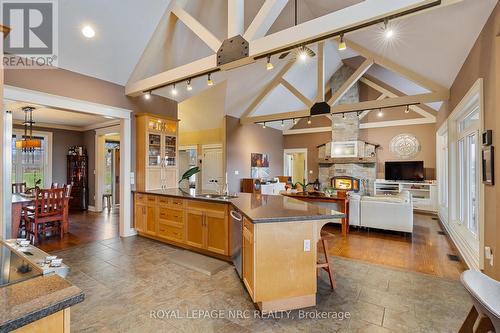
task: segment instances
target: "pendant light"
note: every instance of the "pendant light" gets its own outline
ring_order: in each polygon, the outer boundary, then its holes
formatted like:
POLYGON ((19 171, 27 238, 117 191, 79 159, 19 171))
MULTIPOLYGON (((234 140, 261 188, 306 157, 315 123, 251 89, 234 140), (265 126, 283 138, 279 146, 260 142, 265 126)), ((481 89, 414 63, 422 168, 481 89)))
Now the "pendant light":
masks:
MULTIPOLYGON (((15 144, 16 148, 21 151, 27 153, 33 153, 37 150, 41 149, 41 140, 33 137, 33 124, 35 123, 33 120, 33 115, 34 107, 23 107, 22 109, 24 113, 24 123, 23 121, 24 129, 24 134, 22 140, 17 140, 15 144)), ((34 153, 31 158, 34 160, 34 153)))

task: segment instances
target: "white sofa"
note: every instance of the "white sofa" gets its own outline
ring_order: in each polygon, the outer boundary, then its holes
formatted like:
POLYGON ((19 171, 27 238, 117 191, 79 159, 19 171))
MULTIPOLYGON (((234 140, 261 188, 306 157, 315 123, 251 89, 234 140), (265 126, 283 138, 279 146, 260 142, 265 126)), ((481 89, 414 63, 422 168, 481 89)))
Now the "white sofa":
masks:
POLYGON ((367 196, 351 195, 349 202, 349 225, 361 226, 379 229, 413 233, 413 204, 411 195, 408 191, 404 191, 396 195, 367 196))

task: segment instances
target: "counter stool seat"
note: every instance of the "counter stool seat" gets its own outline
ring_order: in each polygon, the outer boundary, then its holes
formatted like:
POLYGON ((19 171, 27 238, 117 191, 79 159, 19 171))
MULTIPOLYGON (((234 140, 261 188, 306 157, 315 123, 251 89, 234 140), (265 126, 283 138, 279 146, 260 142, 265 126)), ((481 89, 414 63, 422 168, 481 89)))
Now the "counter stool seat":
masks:
POLYGON ((325 237, 321 237, 320 241, 323 247, 324 261, 320 261, 318 255, 317 267, 316 265, 317 271, 317 275, 319 276, 321 269, 325 270, 328 274, 329 280, 331 287, 332 290, 336 288, 336 281, 331 263, 329 259, 328 252, 327 254, 328 245, 327 241, 325 237))
POLYGON ((103 203, 106 203, 105 207, 108 209, 109 209, 113 208, 111 206, 112 198, 112 194, 106 193, 107 194, 103 194, 103 203))
POLYGON ((493 331, 500 332, 500 282, 497 281, 478 271, 472 270, 467 270, 461 274, 461 282, 470 295, 474 304, 474 306, 459 332, 462 333, 470 332, 479 333, 493 331))

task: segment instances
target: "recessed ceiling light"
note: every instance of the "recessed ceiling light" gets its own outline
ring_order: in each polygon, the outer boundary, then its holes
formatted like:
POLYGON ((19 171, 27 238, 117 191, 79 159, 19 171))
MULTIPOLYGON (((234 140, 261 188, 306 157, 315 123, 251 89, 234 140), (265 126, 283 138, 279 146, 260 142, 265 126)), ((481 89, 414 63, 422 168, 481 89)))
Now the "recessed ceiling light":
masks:
POLYGON ((91 26, 87 25, 83 27, 81 33, 87 38, 93 38, 95 35, 95 31, 91 26))

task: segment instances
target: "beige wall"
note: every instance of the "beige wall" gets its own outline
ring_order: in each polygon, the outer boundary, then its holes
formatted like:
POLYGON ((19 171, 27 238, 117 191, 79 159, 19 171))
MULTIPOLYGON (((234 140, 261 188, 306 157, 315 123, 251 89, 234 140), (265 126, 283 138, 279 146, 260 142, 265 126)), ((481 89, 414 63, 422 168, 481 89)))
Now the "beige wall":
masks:
MULTIPOLYGON (((438 114, 438 128, 454 109, 477 79, 483 78, 484 88, 484 119, 485 129, 493 129, 493 141, 498 150, 500 146, 500 116, 497 116, 500 111, 500 7, 498 3, 475 43, 454 82, 450 90, 450 100, 438 114)), ((500 186, 485 186, 485 246, 491 246, 495 258, 494 267, 485 262, 485 273, 500 281, 500 217, 497 211, 497 207, 500 196, 500 186)), ((497 155, 495 169, 495 174, 500 176, 500 160, 497 155)), ((497 185, 499 181, 497 176, 497 185)))
POLYGON ((251 153, 265 153, 269 154, 270 162, 270 173, 272 177, 279 176, 283 174, 283 136, 281 131, 270 128, 262 128, 262 126, 253 124, 247 125, 241 125, 238 119, 230 116, 226 116, 226 162, 230 192, 238 192, 240 189, 240 180, 243 178, 250 178, 251 174, 251 153), (239 171, 239 175, 235 175, 235 170, 239 171))
MULTIPOLYGON (((131 110, 135 113, 151 113, 177 119, 177 102, 163 97, 153 95, 149 101, 141 97, 132 98, 125 95, 125 88, 119 85, 73 72, 61 69, 33 70, 24 69, 20 70, 8 69, 4 70, 5 78, 5 84, 26 89, 43 92, 55 95, 78 99, 125 109, 131 110)), ((135 172, 135 120, 132 116, 132 134, 131 171, 135 172)), ((95 166, 89 164, 89 185, 92 189, 95 187, 93 173, 95 166)), ((94 131, 90 131, 86 136, 85 142, 90 145, 94 131)), ((91 196, 90 203, 93 204, 93 197, 91 196)))
POLYGON ((211 129, 195 131, 187 132, 179 132, 179 145, 182 146, 192 145, 215 144, 219 143, 223 145, 224 137, 224 128, 214 128, 216 129, 211 129))

